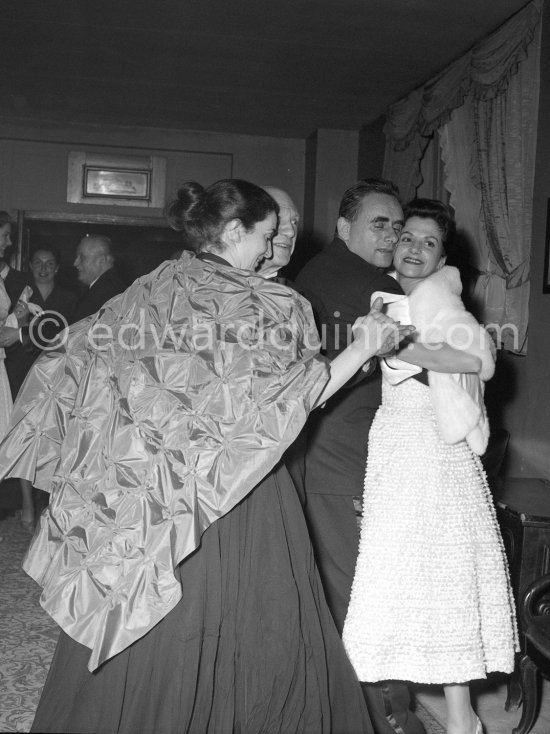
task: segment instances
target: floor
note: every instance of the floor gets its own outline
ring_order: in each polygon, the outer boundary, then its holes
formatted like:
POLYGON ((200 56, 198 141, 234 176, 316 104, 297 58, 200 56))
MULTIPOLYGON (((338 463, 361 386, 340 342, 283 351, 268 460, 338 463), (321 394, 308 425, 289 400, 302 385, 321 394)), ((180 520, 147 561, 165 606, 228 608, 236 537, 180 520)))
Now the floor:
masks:
MULTIPOLYGON (((39 605, 40 588, 21 570, 21 562, 30 538, 13 515, 0 521, 0 625, 0 732, 28 732, 58 635, 58 627, 39 605)), ((506 697, 506 684, 504 678, 492 677, 489 681, 479 682, 474 687, 475 706, 484 725, 485 734, 510 734, 519 721, 521 711, 507 712, 503 708, 506 697)), ((445 710, 443 692, 436 687, 416 687, 414 692, 418 702, 418 713, 426 724, 427 734, 444 734, 445 710)), ((550 682, 545 681, 541 714, 531 734, 550 734, 550 682)))
POLYGON ((58 634, 57 625, 39 606, 40 587, 21 570, 21 562, 31 537, 21 526, 14 516, 0 521, 0 622, 0 732, 28 732, 30 727, 55 646, 58 634))
MULTIPOLYGON (((514 711, 506 712, 504 707, 507 695, 507 689, 505 677, 496 675, 489 677, 487 681, 477 681, 472 686, 472 697, 475 708, 483 724, 485 734, 511 734, 513 728, 517 726, 521 717, 521 709, 514 711)), ((444 725, 446 716, 444 697, 442 689, 435 687, 419 687, 414 688, 414 694, 423 707, 429 711, 437 721, 444 725)), ((542 703, 541 710, 536 724, 529 734, 550 734, 550 681, 544 679, 543 684, 542 703)))

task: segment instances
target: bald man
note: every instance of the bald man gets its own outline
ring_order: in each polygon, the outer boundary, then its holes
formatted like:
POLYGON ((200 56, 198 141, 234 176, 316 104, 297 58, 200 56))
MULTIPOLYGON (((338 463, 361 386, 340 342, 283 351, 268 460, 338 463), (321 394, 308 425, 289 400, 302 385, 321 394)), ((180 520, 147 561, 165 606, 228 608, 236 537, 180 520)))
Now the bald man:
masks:
POLYGON ((279 206, 278 229, 272 241, 272 256, 263 260, 257 271, 266 278, 273 278, 278 276, 278 272, 289 263, 295 247, 300 216, 294 203, 286 191, 266 185, 264 189, 276 201, 279 206))
POLYGON ((114 257, 110 238, 102 235, 87 235, 80 242, 77 248, 74 265, 78 272, 78 280, 87 287, 77 304, 73 322, 78 321, 96 312, 111 298, 125 290, 125 286, 114 270, 114 257))
MULTIPOLYGON (((295 284, 287 279, 278 276, 279 271, 288 265, 295 248, 300 217, 296 206, 287 192, 273 186, 263 186, 264 190, 275 200, 279 207, 278 224, 277 231, 272 240, 272 255, 262 261, 256 271, 267 279, 275 279, 280 283, 296 290, 295 284)), ((305 505, 305 466, 306 434, 303 430, 294 442, 284 454, 283 460, 294 482, 301 503, 305 505)))

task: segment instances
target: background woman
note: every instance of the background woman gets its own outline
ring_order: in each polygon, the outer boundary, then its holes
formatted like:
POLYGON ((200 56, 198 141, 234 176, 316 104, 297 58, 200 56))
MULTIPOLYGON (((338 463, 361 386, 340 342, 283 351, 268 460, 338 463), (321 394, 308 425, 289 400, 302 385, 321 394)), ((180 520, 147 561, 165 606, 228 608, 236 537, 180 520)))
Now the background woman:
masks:
MULTIPOLYGON (((60 256, 56 248, 46 244, 31 253, 29 267, 32 278, 32 292, 31 301, 43 311, 48 313, 34 317, 31 322, 30 329, 31 338, 26 342, 24 350, 19 351, 19 368, 17 372, 19 379, 15 389, 18 392, 31 366, 41 352, 40 346, 48 347, 48 343, 66 324, 71 323, 76 303, 76 297, 74 293, 57 285, 55 279, 60 263, 60 256)), ((35 493, 29 480, 20 479, 21 494, 22 498, 21 523, 29 531, 33 533, 35 524, 35 493)), ((37 497, 39 507, 44 504, 45 497, 37 497)))
MULTIPOLYGON (((11 413, 12 404, 11 393, 7 375, 4 364, 5 353, 3 348, 0 347, 0 440, 2 439, 7 430, 11 413)), ((5 289, 2 278, 0 278, 0 327, 4 325, 10 309, 10 300, 5 289)), ((0 253, 2 252, 1 233, 0 234, 0 253)))
POLYGON ((303 424, 310 408, 344 383, 381 346, 387 350, 394 323, 376 310, 360 322, 357 338, 331 366, 330 381, 326 364, 318 356, 319 342, 308 303, 297 294, 252 272, 269 250, 277 225, 277 204, 263 189, 240 180, 223 180, 205 189, 193 182, 183 186, 168 213, 200 254, 186 253, 139 280, 101 312, 72 327, 65 347, 38 360, 15 407, 15 426, 0 452, 1 465, 51 491, 51 500, 25 562, 25 569, 44 586, 43 605, 63 628, 33 726, 34 731, 179 732, 372 732, 362 695, 327 608, 315 567, 302 510, 286 469, 278 461, 303 424), (29 424, 38 424, 40 437, 29 443, 29 424))
MULTIPOLYGON (((0 347, 0 442, 7 431, 11 414, 12 406, 12 401, 9 383, 4 363, 5 355, 4 349, 0 347)), ((10 309, 10 300, 7 294, 3 283, 3 279, 0 276, 0 328, 4 325, 10 309)), ((3 253, 2 234, 0 229, 0 257, 3 253)), ((4 538, 0 536, 0 542, 4 538)))
POLYGON ((71 291, 58 285, 56 279, 60 264, 60 254, 56 247, 45 244, 33 251, 30 256, 29 268, 33 279, 33 292, 32 301, 45 311, 48 310, 60 314, 65 320, 70 321, 76 304, 76 295, 71 291))
POLYGON ((10 319, 5 326, 0 327, 0 346, 6 350, 5 359, 5 364, 13 400, 20 385, 18 371, 18 362, 20 353, 23 349, 20 328, 28 323, 29 313, 24 302, 21 298, 29 284, 28 276, 11 267, 5 253, 12 245, 11 235, 12 223, 8 212, 0 211, 0 275, 11 304, 11 312, 15 314, 17 320, 10 319))
POLYGON ((471 707, 468 681, 484 677, 491 671, 512 672, 517 641, 514 612, 504 552, 489 489, 478 454, 485 450, 487 436, 480 381, 492 376, 493 358, 488 335, 465 310, 460 299, 461 287, 457 269, 443 265, 455 224, 449 208, 437 201, 415 200, 405 208, 405 224, 393 259, 398 280, 408 298, 387 307, 394 314, 406 304, 418 331, 416 344, 383 366, 383 400, 369 435, 360 549, 343 639, 360 681, 395 679, 444 684, 448 713, 448 734, 481 734, 481 725, 471 707), (428 372, 407 365, 404 361, 429 368, 428 372))
POLYGON ((15 342, 19 342, 19 330, 27 321, 29 312, 25 304, 16 302, 27 283, 16 276, 21 275, 9 268, 5 260, 6 251, 12 246, 11 235, 11 220, 7 212, 1 211, 0 216, 0 441, 7 429, 11 412, 12 400, 10 386, 5 366, 5 347, 12 346, 15 342), (5 280, 9 278, 10 293, 6 290, 5 280), (14 314, 8 319, 11 310, 14 314), (14 306, 12 310, 12 300, 14 306))

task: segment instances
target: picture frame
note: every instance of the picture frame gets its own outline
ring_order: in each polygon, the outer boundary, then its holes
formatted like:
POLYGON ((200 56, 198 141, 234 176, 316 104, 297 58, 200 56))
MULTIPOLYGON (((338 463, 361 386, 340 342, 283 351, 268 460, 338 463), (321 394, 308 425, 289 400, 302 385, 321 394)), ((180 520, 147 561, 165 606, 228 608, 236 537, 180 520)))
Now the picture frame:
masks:
POLYGON ((166 159, 159 156, 132 156, 80 151, 70 151, 68 157, 67 203, 111 206, 163 208, 165 203, 166 179, 166 159))
POLYGON ((545 254, 543 276, 543 294, 550 294, 550 197, 547 203, 546 235, 545 236, 545 254))
POLYGON ((150 200, 151 171, 131 169, 98 167, 85 165, 83 169, 84 180, 83 185, 84 196, 91 197, 113 197, 129 199, 150 200))

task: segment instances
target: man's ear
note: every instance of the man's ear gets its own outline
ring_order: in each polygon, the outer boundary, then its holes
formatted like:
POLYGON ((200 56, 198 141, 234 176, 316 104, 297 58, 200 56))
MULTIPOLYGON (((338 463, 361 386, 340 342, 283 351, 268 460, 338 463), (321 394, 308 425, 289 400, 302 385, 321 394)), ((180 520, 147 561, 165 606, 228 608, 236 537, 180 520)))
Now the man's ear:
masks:
POLYGON ((342 240, 346 242, 349 240, 350 222, 343 217, 339 217, 337 221, 337 231, 338 235, 342 240))

